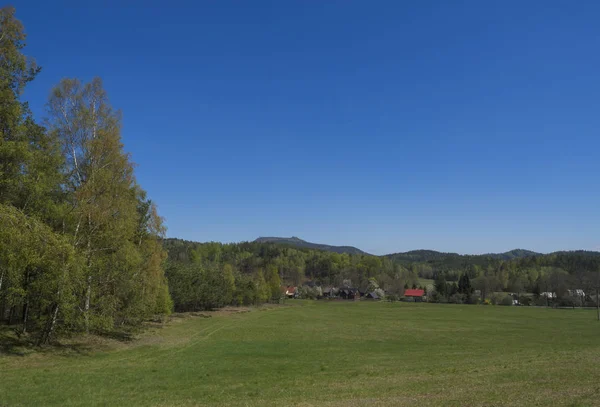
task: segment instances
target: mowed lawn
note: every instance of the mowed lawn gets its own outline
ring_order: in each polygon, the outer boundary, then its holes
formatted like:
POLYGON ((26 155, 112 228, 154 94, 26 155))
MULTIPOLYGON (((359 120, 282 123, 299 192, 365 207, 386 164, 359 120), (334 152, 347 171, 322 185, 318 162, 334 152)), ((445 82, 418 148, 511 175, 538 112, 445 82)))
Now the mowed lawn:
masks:
POLYGON ((583 406, 600 405, 600 327, 593 310, 552 310, 543 308, 359 302, 296 302, 294 306, 285 306, 230 315, 179 319, 132 344, 120 346, 116 349, 82 354, 34 354, 26 356, 0 355, 0 406, 32 405, 181 406, 445 406, 583 406))

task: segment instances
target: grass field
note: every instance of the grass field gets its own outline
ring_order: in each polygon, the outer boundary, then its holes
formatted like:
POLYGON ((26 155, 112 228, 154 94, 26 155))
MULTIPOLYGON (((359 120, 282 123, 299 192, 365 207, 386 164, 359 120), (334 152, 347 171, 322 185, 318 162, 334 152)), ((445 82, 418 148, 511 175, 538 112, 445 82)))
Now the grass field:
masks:
POLYGON ((235 314, 217 313, 211 318, 196 317, 176 319, 166 327, 144 335, 137 342, 81 353, 67 349, 63 352, 35 353, 25 356, 0 354, 0 406, 32 405, 181 406, 416 406, 583 406, 600 405, 600 326, 591 310, 552 310, 543 308, 352 302, 296 302, 297 306, 286 306, 235 314))
POLYGON ((435 280, 431 279, 429 279, 419 278, 419 284, 423 287, 425 287, 429 285, 433 286, 435 284, 435 280))

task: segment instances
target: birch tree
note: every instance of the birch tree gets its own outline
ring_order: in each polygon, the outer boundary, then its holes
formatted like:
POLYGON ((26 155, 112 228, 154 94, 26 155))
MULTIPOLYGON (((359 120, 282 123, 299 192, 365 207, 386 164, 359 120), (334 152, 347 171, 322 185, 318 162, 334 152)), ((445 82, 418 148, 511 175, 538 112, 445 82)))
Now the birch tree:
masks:
POLYGON ((121 123, 120 114, 111 107, 100 79, 96 78, 91 83, 83 84, 78 79, 65 79, 53 89, 48 105, 49 118, 48 123, 50 130, 61 142, 66 164, 66 179, 64 187, 70 209, 69 217, 65 219, 65 224, 72 238, 72 244, 82 253, 85 260, 85 288, 81 294, 81 309, 85 330, 89 332, 90 328, 104 329, 110 327, 120 306, 118 297, 124 287, 120 283, 127 282, 131 277, 129 271, 137 267, 142 260, 136 254, 134 240, 136 230, 137 206, 133 168, 128 155, 123 150, 120 132, 121 123))

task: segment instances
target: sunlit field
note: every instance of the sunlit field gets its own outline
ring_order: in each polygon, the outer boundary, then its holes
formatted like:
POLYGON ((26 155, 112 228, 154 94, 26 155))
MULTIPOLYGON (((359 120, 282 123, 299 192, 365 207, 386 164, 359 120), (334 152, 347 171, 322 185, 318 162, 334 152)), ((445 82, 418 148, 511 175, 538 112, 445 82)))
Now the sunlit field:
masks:
POLYGON ((126 344, 104 343, 19 355, 18 348, 0 354, 0 406, 39 405, 251 406, 479 406, 587 406, 600 404, 600 327, 593 310, 553 310, 545 308, 360 302, 300 302, 288 301, 289 305, 238 312, 213 312, 210 318, 195 316, 175 318, 163 328, 153 330, 126 344))

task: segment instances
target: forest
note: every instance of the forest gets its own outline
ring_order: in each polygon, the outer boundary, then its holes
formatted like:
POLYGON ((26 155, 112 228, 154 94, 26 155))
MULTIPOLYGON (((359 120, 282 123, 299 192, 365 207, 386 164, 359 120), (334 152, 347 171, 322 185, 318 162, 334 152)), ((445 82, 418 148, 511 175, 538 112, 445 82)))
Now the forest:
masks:
MULTIPOLYGON (((279 299, 278 286, 299 286, 309 282, 310 286, 356 287, 365 290, 380 288, 391 298, 401 298, 406 288, 425 288, 431 300, 437 302, 470 303, 483 302, 497 292, 531 293, 538 297, 543 292, 556 292, 555 304, 570 304, 569 290, 581 289, 592 294, 600 284, 600 253, 582 251, 553 253, 544 255, 525 251, 504 255, 462 255, 424 250, 380 256, 366 254, 340 253, 276 243, 265 243, 260 241, 225 244, 215 242, 199 243, 176 239, 164 239, 164 246, 168 253, 167 274, 176 310, 193 310, 204 306, 196 300, 216 291, 209 286, 201 287, 207 279, 198 279, 199 275, 210 275, 214 286, 226 294, 218 297, 230 299, 236 305, 279 299), (272 287, 263 291, 251 291, 252 287, 272 287), (248 278, 257 278, 258 284, 247 284, 248 278), (474 295, 476 289, 480 296, 474 295)), ((303 295, 315 299, 319 293, 307 291, 303 295)))
POLYGON ((157 212, 155 205, 136 181, 133 164, 121 141, 121 113, 112 107, 99 78, 85 84, 76 79, 64 79, 51 90, 43 123, 34 117, 22 95, 26 87, 42 71, 35 61, 24 54, 25 32, 12 7, 5 7, 0 10, 0 320, 14 326, 19 335, 27 335, 38 344, 48 343, 57 334, 68 332, 105 332, 122 325, 135 325, 148 318, 169 313, 172 307, 163 265, 166 255, 160 240, 164 233, 163 221, 157 212))

